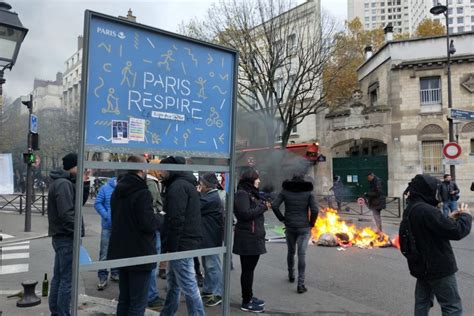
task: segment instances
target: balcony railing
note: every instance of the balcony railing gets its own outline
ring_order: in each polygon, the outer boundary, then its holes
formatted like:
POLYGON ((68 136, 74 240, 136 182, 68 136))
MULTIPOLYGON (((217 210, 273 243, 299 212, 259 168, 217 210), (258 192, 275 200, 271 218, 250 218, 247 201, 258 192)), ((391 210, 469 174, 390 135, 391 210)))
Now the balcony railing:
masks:
POLYGON ((428 89, 420 90, 420 100, 422 105, 437 104, 441 104, 441 89, 437 88, 439 89, 428 89))

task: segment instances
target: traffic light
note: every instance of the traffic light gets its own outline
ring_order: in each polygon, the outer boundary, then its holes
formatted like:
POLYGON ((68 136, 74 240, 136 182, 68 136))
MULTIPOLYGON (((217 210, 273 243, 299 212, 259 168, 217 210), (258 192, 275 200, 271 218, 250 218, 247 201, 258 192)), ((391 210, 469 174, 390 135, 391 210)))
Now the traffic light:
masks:
POLYGON ((23 153, 24 164, 25 163, 30 164, 34 164, 36 162, 36 158, 34 153, 23 153))

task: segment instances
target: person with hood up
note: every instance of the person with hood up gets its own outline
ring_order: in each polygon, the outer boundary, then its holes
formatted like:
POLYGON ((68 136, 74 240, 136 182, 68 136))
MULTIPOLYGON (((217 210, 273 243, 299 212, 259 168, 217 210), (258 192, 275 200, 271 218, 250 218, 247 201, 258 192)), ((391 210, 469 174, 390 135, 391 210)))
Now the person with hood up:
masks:
MULTIPOLYGON (((219 182, 214 172, 202 174, 199 178, 200 197, 201 207, 202 225, 203 239, 202 248, 206 248, 221 247, 223 242, 224 228, 224 210, 222 202, 218 192, 219 182)), ((202 256, 202 263, 204 270, 203 292, 202 296, 206 306, 216 306, 222 302, 223 276, 220 255, 215 255, 202 256)))
MULTIPOLYGON (((62 158, 63 166, 62 170, 53 170, 50 175, 52 182, 49 187, 48 196, 48 233, 52 238, 52 243, 55 253, 54 269, 49 298, 49 308, 52 315, 66 316, 70 315, 71 290, 72 282, 72 267, 74 224, 75 220, 75 185, 77 174, 77 162, 78 158, 76 153, 70 153, 62 158)), ((84 176, 83 201, 83 205, 87 200, 90 188, 90 183, 87 179, 87 171, 84 176)), ((82 225, 82 230, 81 235, 84 236, 84 225, 82 225)))
MULTIPOLYGON (((430 309, 433 305, 435 296, 441 307, 442 315, 462 315, 461 299, 459 295, 455 275, 458 269, 450 240, 460 240, 469 234, 472 226, 472 219, 466 204, 462 205, 460 209, 451 214, 451 217, 445 217, 437 207, 440 202, 439 195, 439 190, 441 183, 438 179, 427 175, 416 175, 409 184, 407 206, 403 214, 404 219, 407 219, 420 258, 408 260, 408 265, 411 275, 417 279, 415 293, 415 315, 428 315, 430 309)), ((400 231, 400 236, 404 235, 400 231)))
POLYGON ((368 208, 372 211, 375 224, 376 224, 377 230, 378 233, 382 233, 382 227, 381 212, 386 206, 386 199, 382 189, 382 183, 380 179, 373 172, 369 172, 368 175, 369 188, 369 192, 365 194, 368 199, 368 208))
POLYGON ((253 167, 246 167, 241 174, 234 200, 234 212, 237 222, 235 226, 233 250, 233 253, 240 256, 241 266, 242 271, 240 280, 241 284, 242 298, 241 310, 251 312, 260 313, 264 311, 265 302, 257 297, 253 296, 253 289, 254 271, 261 255, 266 253, 265 241, 264 212, 272 208, 270 202, 262 199, 259 192, 260 178, 259 173, 253 167))
MULTIPOLYGON (((156 254, 156 232, 159 226, 159 219, 153 208, 153 199, 146 183, 146 170, 130 170, 119 179, 111 199, 112 221, 112 229, 107 256, 108 260, 131 258, 156 254)), ((151 263, 124 267, 120 268, 119 289, 119 298, 117 308, 117 316, 128 316, 143 315, 147 304, 148 293, 151 271, 156 267, 156 263, 151 263)), ((127 161, 133 163, 146 163, 145 157, 139 156, 130 156, 127 161)))
POLYGON ((305 281, 305 261, 306 251, 311 233, 311 228, 314 227, 318 214, 318 206, 314 195, 312 182, 306 180, 303 173, 293 175, 292 180, 285 180, 282 185, 282 190, 272 204, 272 208, 277 218, 285 224, 285 233, 288 251, 287 256, 288 274, 288 278, 291 283, 295 282, 294 263, 294 259, 297 248, 298 250, 298 275, 297 292, 302 293, 306 292, 305 281), (280 211, 280 204, 285 203, 285 211, 284 216, 280 211), (308 217, 308 210, 311 212, 308 217))
MULTIPOLYGON (((161 171, 161 177, 164 190, 164 223, 162 232, 162 252, 167 253, 199 249, 202 243, 200 201, 196 186, 197 182, 192 172, 180 171, 161 171)), ((174 316, 178 310, 180 293, 182 290, 186 299, 187 310, 189 315, 198 316, 205 315, 203 304, 197 283, 196 278, 193 258, 187 258, 170 261, 168 263, 167 279, 168 285, 168 290, 164 308, 159 314, 165 316, 174 316)), ((170 156, 161 161, 162 164, 185 164, 185 158, 177 156, 177 157, 170 156)))
MULTIPOLYGON (((109 179, 107 183, 99 188, 94 205, 95 209, 101 218, 101 227, 102 225, 100 244, 99 260, 102 261, 107 259, 107 253, 110 237, 112 224, 111 217, 111 208, 110 203, 112 194, 116 186, 117 180, 115 177, 109 179)), ((106 287, 109 273, 107 269, 100 269, 98 272, 99 283, 97 285, 97 290, 102 290, 106 287)), ((115 268, 111 268, 111 281, 119 281, 119 269, 115 268)))

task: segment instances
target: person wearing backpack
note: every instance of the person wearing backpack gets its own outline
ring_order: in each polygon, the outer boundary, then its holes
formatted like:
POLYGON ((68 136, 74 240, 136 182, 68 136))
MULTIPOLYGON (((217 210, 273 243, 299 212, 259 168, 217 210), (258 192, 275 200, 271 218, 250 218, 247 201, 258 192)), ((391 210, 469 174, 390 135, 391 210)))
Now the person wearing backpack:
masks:
POLYGON ((452 213, 450 217, 445 217, 437 207, 440 202, 439 193, 441 182, 436 178, 426 175, 416 175, 409 184, 407 204, 400 227, 400 247, 403 254, 407 259, 410 274, 417 279, 415 293, 415 315, 428 315, 430 309, 433 305, 435 295, 441 307, 443 315, 462 315, 462 305, 456 282, 455 274, 458 270, 454 254, 449 240, 459 240, 470 234, 472 223, 472 218, 466 204, 462 204, 460 209, 452 213))

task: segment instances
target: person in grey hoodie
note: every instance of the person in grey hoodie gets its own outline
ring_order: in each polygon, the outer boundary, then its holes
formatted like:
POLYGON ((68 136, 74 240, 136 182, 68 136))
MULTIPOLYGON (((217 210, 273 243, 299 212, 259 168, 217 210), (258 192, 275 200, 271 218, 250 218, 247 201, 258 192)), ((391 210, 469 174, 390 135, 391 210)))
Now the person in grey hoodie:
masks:
MULTIPOLYGON (((99 191, 98 191, 94 206, 96 211, 101 217, 101 223, 102 227, 100 245, 99 261, 106 260, 112 225, 111 214, 111 207, 110 203, 112 194, 115 189, 118 180, 113 176, 107 183, 100 187, 99 191)), ((109 274, 107 269, 100 269, 98 272, 99 283, 97 285, 97 290, 103 290, 107 285, 108 274, 109 274)), ((113 268, 111 271, 111 280, 115 281, 119 281, 119 269, 113 268)))
MULTIPOLYGON (((53 170, 50 175, 52 182, 49 188, 48 195, 48 232, 52 239, 52 243, 55 253, 54 269, 49 298, 49 308, 52 315, 65 316, 70 315, 72 270, 73 236, 74 232, 75 210, 75 184, 77 173, 77 154, 71 153, 62 158, 63 164, 63 170, 53 170)), ((85 180, 84 185, 83 205, 86 202, 91 184, 85 180)), ((82 236, 84 236, 84 225, 82 225, 82 236)))

